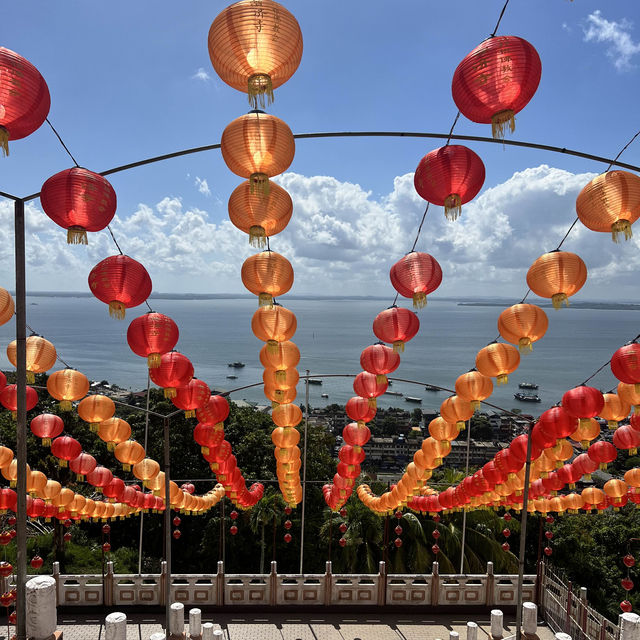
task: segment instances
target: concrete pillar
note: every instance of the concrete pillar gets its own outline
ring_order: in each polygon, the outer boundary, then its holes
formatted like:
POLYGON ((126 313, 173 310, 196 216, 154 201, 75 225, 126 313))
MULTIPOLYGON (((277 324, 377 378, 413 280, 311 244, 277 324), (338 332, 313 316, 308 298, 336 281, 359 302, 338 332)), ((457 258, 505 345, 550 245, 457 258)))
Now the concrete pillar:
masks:
POLYGON ((637 640, 640 636, 640 615, 630 612, 621 614, 619 618, 619 622, 621 631, 620 636, 620 640, 637 640))
POLYGON ((459 640, 459 633, 454 631, 450 631, 449 636, 449 640, 459 640))
POLYGON ((491 624, 490 628, 491 632, 491 637, 495 639, 501 639, 503 636, 503 611, 496 609, 491 610, 491 616, 490 614, 491 624))
POLYGON ((572 640, 571 636, 568 634, 561 632, 559 632, 554 635, 555 640, 572 640))
POLYGON ((223 638, 223 632, 220 630, 216 630, 213 632, 213 636, 214 640, 222 640, 223 638))
POLYGON ((204 623, 202 630, 202 640, 214 640, 214 625, 211 623, 204 623))
POLYGON ((533 636, 537 634, 537 607, 535 603, 529 602, 523 602, 522 621, 524 634, 533 636))
POLYGON ((199 638, 202 633, 201 614, 201 610, 197 608, 189 609, 189 633, 192 638, 199 638))
POLYGON ((56 599, 56 581, 52 576, 40 575, 30 579, 26 583, 26 636, 35 640, 44 640, 53 635, 56 630, 57 624, 56 599))
POLYGON ((477 640, 478 636, 478 626, 475 622, 467 622, 467 631, 466 640, 477 640))
POLYGON ((169 631, 171 635, 182 636, 184 633, 184 626, 185 622, 184 615, 184 604, 180 603, 171 603, 170 610, 169 631))
POLYGON ((165 632, 159 632, 152 634, 149 640, 166 640, 166 636, 165 632))
POLYGON ((105 621, 105 640, 126 640, 127 632, 127 615, 121 612, 114 612, 106 616, 105 621))

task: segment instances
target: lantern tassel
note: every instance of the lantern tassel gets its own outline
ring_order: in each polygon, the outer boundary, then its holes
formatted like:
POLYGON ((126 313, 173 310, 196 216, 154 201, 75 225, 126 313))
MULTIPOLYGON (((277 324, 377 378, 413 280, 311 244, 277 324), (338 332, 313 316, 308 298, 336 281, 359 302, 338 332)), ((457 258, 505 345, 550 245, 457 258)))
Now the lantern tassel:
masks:
POLYGON ((385 374, 377 374, 376 377, 376 383, 379 384, 388 384, 388 380, 385 374))
POLYGON ((186 411, 185 412, 185 418, 191 418, 195 417, 195 410, 191 409, 186 411))
POLYGON ((281 384, 285 384, 287 379, 287 371, 284 369, 280 369, 275 371, 275 379, 277 383, 281 384))
POLYGON ((515 130, 515 115, 513 110, 508 109, 499 112, 493 115, 491 120, 492 130, 492 136, 494 139, 503 140, 505 137, 507 126, 507 124, 512 134, 515 130))
POLYGON ((26 374, 26 382, 29 384, 33 384, 35 381, 35 374, 31 371, 27 371, 26 374))
POLYGON ((278 341, 274 340, 267 340, 266 344, 267 348, 267 353, 275 355, 277 355, 279 351, 279 345, 278 341))
POLYGON ((508 383, 508 375, 506 374, 501 374, 497 376, 497 385, 504 385, 508 383))
POLYGON ((427 303, 427 298, 426 293, 422 292, 417 292, 413 294, 413 308, 420 309, 426 307, 427 303))
POLYGON ((608 420, 607 423, 609 429, 612 430, 616 430, 618 426, 618 422, 614 420, 608 420))
POLYGON ((554 309, 558 310, 564 305, 569 308, 569 303, 568 296, 563 293, 558 293, 553 295, 551 299, 554 309))
POLYGON ((253 194, 255 193, 259 195, 266 196, 270 193, 270 182, 267 174, 258 172, 250 175, 249 179, 250 183, 250 193, 253 194))
POLYGON ((87 245, 88 243, 87 234, 86 230, 80 227, 72 226, 67 229, 67 244, 80 244, 87 245))
POLYGON ((457 220, 461 213, 461 197, 457 194, 451 194, 447 196, 444 202, 444 213, 447 220, 452 221, 457 220))
POLYGON ((60 411, 67 412, 72 410, 72 402, 69 400, 61 400, 59 403, 59 407, 60 411))
POLYGON ((273 298, 271 294, 267 293, 260 293, 258 297, 259 303, 259 307, 273 307, 273 298))
POLYGON ((9 145, 8 147, 9 136, 8 132, 6 128, 0 125, 0 148, 2 149, 2 153, 3 157, 9 156, 9 145))
POLYGON ((268 74, 260 73, 252 74, 248 79, 248 99, 249 103, 254 110, 259 107, 263 109, 267 106, 272 104, 274 99, 272 80, 268 74))
POLYGON ((624 234, 625 241, 628 241, 632 236, 632 232, 631 225, 629 221, 625 219, 620 219, 613 223, 611 227, 612 237, 613 242, 618 243, 620 233, 624 234))
POLYGON ((42 441, 42 445, 45 447, 50 447, 51 445, 51 438, 43 438, 42 441))
POLYGON ((520 353, 524 355, 533 351, 531 339, 528 337, 521 337, 518 342, 518 348, 520 353))
POLYGON ((109 315, 114 318, 121 320, 125 318, 126 307, 122 302, 116 301, 111 301, 109 304, 109 315))
POLYGON ((96 423, 98 422, 94 423, 90 423, 90 431, 94 433, 98 433, 100 423, 96 423))
POLYGON ((405 348, 405 342, 401 340, 400 340, 393 342, 393 348, 394 352, 399 353, 404 352, 405 348))
POLYGON ((249 230, 249 244, 254 247, 260 248, 264 248, 267 246, 267 242, 266 231, 262 226, 258 225, 252 225, 249 230))
POLYGON ((589 441, 587 440, 582 440, 581 442, 581 446, 583 450, 587 450, 589 447, 589 441))
POLYGON ((157 353, 152 353, 147 356, 147 364, 149 369, 155 368, 159 368, 161 363, 161 354, 157 353))
POLYGON ((176 397, 177 393, 177 392, 176 388, 172 387, 168 387, 164 389, 164 397, 168 399, 170 399, 176 397))
POLYGON ((377 409, 377 400, 375 397, 371 397, 369 398, 368 399, 368 406, 373 409, 377 409))

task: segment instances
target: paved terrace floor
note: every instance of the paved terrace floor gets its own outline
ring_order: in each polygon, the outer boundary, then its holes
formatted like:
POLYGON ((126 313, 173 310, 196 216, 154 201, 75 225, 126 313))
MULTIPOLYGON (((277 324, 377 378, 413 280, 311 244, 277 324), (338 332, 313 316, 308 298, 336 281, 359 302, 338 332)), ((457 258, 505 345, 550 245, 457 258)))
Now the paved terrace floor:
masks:
MULTIPOLYGON (((316 613, 278 615, 272 614, 257 615, 251 614, 202 614, 202 622, 213 622, 215 627, 223 630, 225 640, 448 640, 450 631, 458 631, 461 640, 466 640, 466 622, 473 621, 479 625, 478 640, 490 640, 489 614, 481 614, 477 617, 462 615, 422 615, 397 613, 380 615, 370 614, 355 615, 335 614, 316 613)), ((105 640, 104 618, 93 615, 65 615, 58 617, 58 629, 62 631, 64 640, 105 640)), ((130 615, 127 632, 127 640, 148 640, 153 633, 163 631, 162 617, 142 614, 130 615)), ((540 640, 554 640, 554 633, 540 621, 537 635, 540 640)), ((515 633, 514 618, 505 616, 505 627, 503 637, 507 638, 515 633)), ((6 640, 6 626, 3 633, 0 627, 0 640, 6 640)), ((188 637, 188 613, 185 628, 188 637)))

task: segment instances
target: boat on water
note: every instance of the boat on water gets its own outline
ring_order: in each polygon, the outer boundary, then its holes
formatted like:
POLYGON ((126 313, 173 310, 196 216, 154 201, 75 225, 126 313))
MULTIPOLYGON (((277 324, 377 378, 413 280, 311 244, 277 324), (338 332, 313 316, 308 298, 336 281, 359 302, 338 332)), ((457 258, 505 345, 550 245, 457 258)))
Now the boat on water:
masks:
POLYGON ((327 398, 330 396, 326 393, 322 393, 321 396, 323 398, 327 398))
POLYGON ((518 386, 523 389, 531 389, 536 390, 540 387, 536 384, 531 382, 520 382, 518 386))
POLYGON ((227 375, 226 378, 229 379, 237 379, 237 376, 235 375, 227 375))
POLYGON ((521 401, 528 402, 541 402, 541 398, 536 394, 528 394, 519 392, 514 394, 514 398, 521 401))
POLYGON ((308 381, 309 384, 316 385, 322 385, 322 380, 314 379, 309 378, 308 381))
POLYGON ((245 363, 237 361, 237 362, 228 363, 228 367, 239 368, 245 367, 245 363))
POLYGON ((426 391, 439 391, 441 390, 437 387, 432 385, 425 385, 425 387, 424 387, 426 391))
POLYGON ((406 398, 405 396, 405 401, 409 402, 418 403, 422 403, 422 398, 414 397, 407 396, 406 398))
POLYGON ((388 391, 388 390, 384 392, 384 395, 399 396, 403 396, 403 393, 399 392, 391 391, 388 391))

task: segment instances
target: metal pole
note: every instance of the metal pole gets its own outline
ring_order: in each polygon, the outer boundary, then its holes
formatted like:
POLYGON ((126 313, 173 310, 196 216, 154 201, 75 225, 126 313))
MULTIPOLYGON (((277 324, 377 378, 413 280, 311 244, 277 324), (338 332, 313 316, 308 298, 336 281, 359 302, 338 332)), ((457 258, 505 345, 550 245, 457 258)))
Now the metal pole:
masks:
POLYGON ((523 587, 525 556, 525 549, 528 509, 529 487, 531 464, 532 438, 532 433, 533 423, 530 421, 528 429, 527 449, 525 471, 523 498, 523 504, 521 520, 521 527, 519 557, 519 572, 518 577, 516 623, 516 640, 521 640, 522 635, 521 631, 522 615, 523 593, 523 587))
POLYGON ((26 564, 27 560, 26 535, 26 502, 27 486, 26 469, 27 459, 26 436, 26 307, 25 230, 24 201, 16 200, 14 205, 15 225, 16 330, 17 352, 16 356, 17 366, 17 407, 16 438, 17 460, 17 508, 16 541, 17 545, 16 570, 16 584, 17 594, 16 611, 17 615, 16 628, 16 640, 26 640, 26 564))
MULTIPOLYGON (((148 446, 149 411, 150 397, 150 376, 148 372, 146 400, 145 427, 144 442, 144 448, 146 453, 148 446)), ((143 530, 144 511, 140 511, 139 549, 138 558, 138 575, 141 575, 142 561, 143 530)))
MULTIPOLYGON (((465 507, 463 510, 462 535, 460 565, 460 574, 464 574, 464 556, 466 532, 466 527, 467 511, 465 507)), ((471 421, 470 418, 467 422, 467 444, 466 453, 465 478, 469 473, 470 447, 471 431, 471 421)))
POLYGON ((171 528, 170 485, 170 458, 169 435, 169 419, 165 418, 163 422, 164 454, 165 494, 164 528, 165 548, 165 560, 166 564, 165 583, 165 636, 167 640, 170 638, 169 626, 171 601, 171 539, 172 535, 171 528))
POLYGON ((222 555, 223 569, 226 574, 227 569, 226 564, 226 532, 225 509, 225 497, 223 497, 221 501, 222 505, 222 555))
POLYGON ((308 426, 309 402, 309 370, 306 370, 305 387, 305 409, 304 418, 305 422, 304 429, 303 460, 302 496, 301 523, 300 558, 300 568, 299 573, 303 576, 304 546, 305 518, 306 492, 306 478, 307 456, 307 448, 308 440, 307 436, 308 426))

